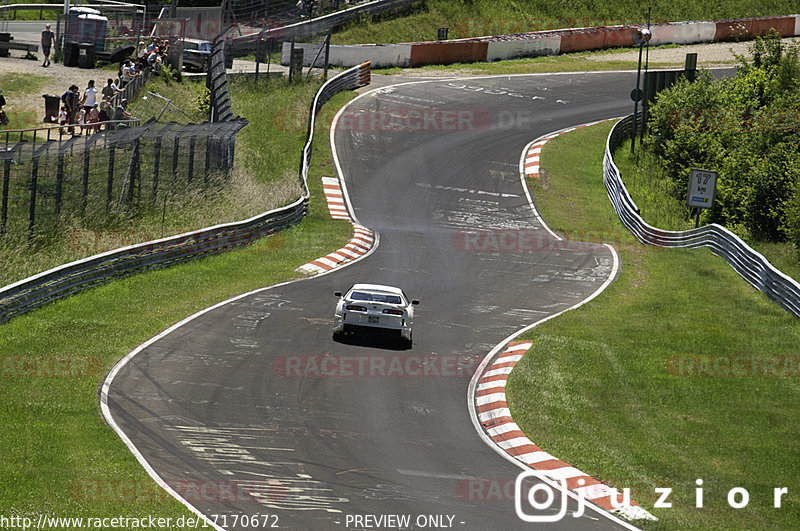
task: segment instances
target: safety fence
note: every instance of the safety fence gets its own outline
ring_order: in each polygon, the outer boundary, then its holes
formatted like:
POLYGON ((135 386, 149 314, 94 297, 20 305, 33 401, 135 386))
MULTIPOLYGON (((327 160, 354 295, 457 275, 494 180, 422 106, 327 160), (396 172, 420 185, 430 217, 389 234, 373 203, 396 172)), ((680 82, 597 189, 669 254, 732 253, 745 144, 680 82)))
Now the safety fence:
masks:
POLYGON ((643 243, 664 247, 675 247, 688 248, 709 247, 713 253, 722 257, 749 283, 775 301, 786 310, 800 317, 800 284, 777 269, 764 257, 727 229, 717 224, 712 224, 684 231, 669 231, 656 228, 646 223, 639 214, 639 210, 627 191, 619 171, 613 160, 613 151, 621 145, 625 138, 629 138, 633 120, 632 115, 615 124, 608 137, 603 163, 605 184, 612 204, 622 223, 643 243))
MULTIPOLYGON (((0 289, 0 322, 77 292, 129 274, 167 266, 195 258, 218 253, 246 245, 259 238, 281 230, 299 222, 307 211, 309 195, 307 177, 311 153, 316 112, 337 92, 355 89, 369 83, 370 75, 370 64, 365 63, 344 72, 325 83, 317 93, 311 105, 308 129, 308 139, 302 151, 300 174, 304 192, 301 197, 287 206, 267 212, 243 221, 219 225, 179 235, 119 249, 73 262, 30 277, 0 289)), ((235 127, 235 122, 223 122, 228 127, 235 127)))
POLYGON ((113 127, 114 123, 105 123, 111 130, 89 134, 91 127, 74 126, 82 135, 59 134, 51 131, 68 132, 66 127, 52 128, 38 137, 27 137, 20 131, 21 140, 9 142, 0 154, 2 168, 2 203, 0 207, 0 237, 13 239, 53 233, 69 218, 98 219, 127 210, 143 208, 162 194, 179 195, 204 184, 215 175, 226 176, 233 164, 235 135, 248 121, 240 119, 232 122, 191 124, 151 122, 127 127, 113 127))
POLYGON ((222 40, 212 43, 212 50, 209 58, 206 85, 210 92, 211 122, 231 120, 233 117, 232 102, 227 79, 226 70, 226 53, 227 43, 222 40))

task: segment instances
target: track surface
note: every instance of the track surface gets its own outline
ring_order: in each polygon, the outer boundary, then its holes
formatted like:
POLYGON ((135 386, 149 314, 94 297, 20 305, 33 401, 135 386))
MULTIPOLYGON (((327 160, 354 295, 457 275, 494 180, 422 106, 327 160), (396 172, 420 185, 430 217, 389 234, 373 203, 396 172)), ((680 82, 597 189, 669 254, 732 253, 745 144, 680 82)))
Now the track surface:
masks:
MULTIPOLYGON (((456 365, 474 367, 497 343, 517 329, 575 304, 595 291, 611 273, 612 255, 602 246, 581 246, 579 250, 465 251, 463 232, 478 229, 506 230, 514 239, 522 230, 528 239, 545 235, 528 204, 519 178, 518 165, 522 148, 536 136, 564 127, 628 113, 634 73, 602 73, 502 77, 399 85, 368 93, 349 105, 334 139, 357 220, 380 233, 380 246, 372 255, 336 273, 266 289, 207 312, 148 346, 119 372, 108 394, 113 417, 161 477, 206 515, 229 515, 225 527, 232 528, 234 514, 275 514, 279 528, 318 529, 357 529, 369 526, 348 524, 347 515, 410 515, 412 524, 419 515, 453 516, 452 527, 463 529, 517 529, 525 527, 515 514, 511 486, 520 469, 501 458, 479 438, 468 416, 465 397, 471 370, 452 376, 413 377, 404 369, 380 377, 395 362, 426 356, 427 368, 457 373, 456 365), (419 298, 413 348, 406 350, 374 339, 337 343, 330 339, 335 290, 344 290, 354 282, 386 283, 401 286, 410 297, 419 298), (358 122, 358 114, 380 120, 383 112, 406 116, 425 109, 461 111, 462 125, 439 118, 439 131, 398 131, 358 122), (354 377, 315 377, 309 356, 323 356, 338 362, 341 356, 363 356, 364 373, 354 377), (297 365, 312 372, 309 377, 293 377, 297 365), (481 488, 467 478, 495 480, 481 488)), ((561 528, 609 528, 617 525, 589 511, 586 517, 559 522, 561 528)), ((435 129, 435 117, 426 126, 435 129)))

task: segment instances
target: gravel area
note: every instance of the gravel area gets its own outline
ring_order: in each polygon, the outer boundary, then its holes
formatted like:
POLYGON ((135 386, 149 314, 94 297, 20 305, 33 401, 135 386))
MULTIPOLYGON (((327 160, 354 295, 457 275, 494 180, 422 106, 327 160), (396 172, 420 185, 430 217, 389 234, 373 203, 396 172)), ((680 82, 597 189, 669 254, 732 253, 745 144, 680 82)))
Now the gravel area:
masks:
POLYGON ((41 94, 54 94, 59 96, 65 92, 71 84, 76 84, 82 92, 86 87, 89 79, 95 79, 98 89, 105 85, 107 77, 116 77, 115 72, 101 69, 84 69, 69 67, 65 67, 60 63, 52 62, 49 67, 42 67, 42 60, 41 53, 38 54, 39 60, 29 60, 21 58, 22 52, 12 51, 12 57, 0 59, 0 76, 11 73, 30 74, 46 77, 47 81, 40 90, 32 94, 27 94, 10 92, 0 86, 7 101, 6 111, 35 111, 40 121, 44 114, 44 100, 41 94))

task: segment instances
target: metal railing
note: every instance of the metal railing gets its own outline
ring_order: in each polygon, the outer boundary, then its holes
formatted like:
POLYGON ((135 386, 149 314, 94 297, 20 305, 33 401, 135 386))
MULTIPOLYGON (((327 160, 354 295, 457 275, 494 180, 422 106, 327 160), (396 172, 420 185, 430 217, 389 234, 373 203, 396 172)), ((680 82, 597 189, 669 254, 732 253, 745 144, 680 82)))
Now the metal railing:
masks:
POLYGON ((723 258, 748 282, 794 315, 800 317, 800 284, 774 267, 767 259, 748 245, 731 231, 717 224, 712 224, 684 231, 670 231, 657 228, 646 223, 639 214, 639 210, 627 191, 619 171, 613 160, 613 151, 621 145, 625 138, 629 137, 633 120, 631 115, 616 123, 608 137, 603 161, 604 181, 611 201, 617 214, 624 225, 635 235, 640 242, 656 246, 690 248, 709 247, 713 253, 723 258))
POLYGON ((51 269, 0 289, 0 323, 56 300, 117 278, 134 273, 166 266, 244 246, 259 238, 281 230, 298 223, 307 211, 310 194, 307 183, 316 114, 323 105, 337 92, 355 89, 369 83, 370 67, 368 62, 343 72, 325 83, 317 93, 311 105, 308 129, 308 139, 303 149, 300 176, 303 186, 303 195, 290 205, 264 213, 243 221, 219 225, 175 236, 130 246, 93 256, 51 269))
MULTIPOLYGON (((233 50, 240 54, 243 50, 254 50, 259 40, 265 40, 274 39, 280 41, 288 41, 294 39, 301 39, 324 33, 361 15, 371 15, 420 2, 422 0, 375 0, 370 2, 315 18, 279 27, 265 28, 259 32, 240 36, 229 39, 233 50)), ((233 31, 229 29, 228 34, 233 31)))

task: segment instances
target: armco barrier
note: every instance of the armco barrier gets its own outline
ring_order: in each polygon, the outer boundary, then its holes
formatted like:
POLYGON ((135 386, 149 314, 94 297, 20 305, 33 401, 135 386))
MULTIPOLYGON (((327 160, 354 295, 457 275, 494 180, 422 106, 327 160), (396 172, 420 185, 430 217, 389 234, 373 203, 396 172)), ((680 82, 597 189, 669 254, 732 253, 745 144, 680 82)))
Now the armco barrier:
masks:
POLYGON ((774 300, 786 310, 800 317, 800 284, 777 269, 766 259, 729 230, 717 224, 713 224, 685 231, 669 231, 656 228, 646 223, 639 214, 639 210, 630 196, 624 184, 620 173, 613 160, 613 150, 620 146, 625 138, 629 137, 633 117, 629 116, 616 124, 612 129, 608 137, 603 161, 604 179, 609 198, 622 223, 643 243, 665 247, 679 247, 686 248, 709 247, 713 253, 722 257, 748 282, 774 300))
POLYGON ((310 194, 307 185, 307 176, 313 139, 314 121, 320 108, 337 92, 354 89, 369 83, 370 64, 366 63, 348 70, 326 82, 317 93, 311 105, 308 129, 308 139, 302 151, 302 162, 300 168, 300 177, 303 187, 303 195, 290 205, 264 213, 243 221, 219 225, 175 236, 126 247, 73 262, 30 277, 0 289, 0 323, 48 303, 116 278, 143 271, 168 266, 191 259, 221 252, 246 245, 257 239, 286 228, 299 222, 306 212, 310 194))

